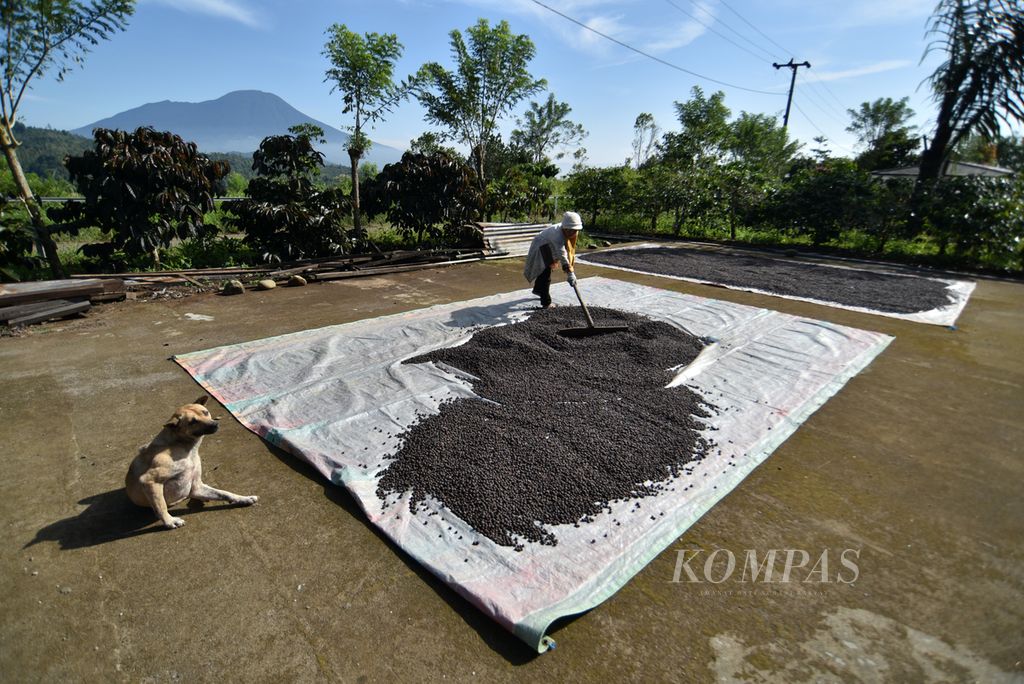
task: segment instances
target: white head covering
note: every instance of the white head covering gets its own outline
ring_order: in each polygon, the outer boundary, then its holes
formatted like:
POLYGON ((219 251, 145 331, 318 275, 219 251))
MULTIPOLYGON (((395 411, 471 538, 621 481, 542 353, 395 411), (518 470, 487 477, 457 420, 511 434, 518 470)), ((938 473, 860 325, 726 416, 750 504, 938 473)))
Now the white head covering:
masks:
POLYGON ((564 229, 576 231, 582 230, 582 223, 580 215, 575 212, 568 211, 564 213, 560 228, 564 229))

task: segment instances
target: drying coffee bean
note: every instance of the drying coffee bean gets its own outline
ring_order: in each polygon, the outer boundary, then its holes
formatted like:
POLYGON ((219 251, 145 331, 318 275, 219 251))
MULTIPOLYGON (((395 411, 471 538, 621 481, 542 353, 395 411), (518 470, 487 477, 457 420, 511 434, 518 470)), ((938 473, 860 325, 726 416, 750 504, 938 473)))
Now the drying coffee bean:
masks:
POLYGON ((857 269, 838 268, 798 262, 785 262, 775 259, 674 247, 660 247, 651 249, 607 251, 587 255, 587 261, 635 269, 651 273, 698 279, 731 287, 756 289, 785 296, 808 298, 892 313, 913 313, 947 306, 951 300, 945 283, 932 279, 881 273, 857 269))
POLYGON ((522 550, 524 542, 558 543, 552 526, 589 524, 612 503, 656 495, 712 449, 701 433, 713 407, 688 387, 664 388, 673 375, 668 369, 694 360, 705 342, 666 323, 612 309, 592 308, 597 325, 628 325, 628 332, 570 339, 556 334, 561 328, 586 326, 581 310, 570 306, 538 311, 522 323, 481 329, 464 345, 434 351, 406 363, 441 362, 475 377, 473 392, 489 401, 450 398, 440 401, 438 414, 423 416, 404 433, 399 451, 383 472, 376 494, 384 501, 394 503, 393 495, 411 492, 410 507, 415 511, 423 508, 428 497, 438 501, 482 535, 499 544, 522 550))

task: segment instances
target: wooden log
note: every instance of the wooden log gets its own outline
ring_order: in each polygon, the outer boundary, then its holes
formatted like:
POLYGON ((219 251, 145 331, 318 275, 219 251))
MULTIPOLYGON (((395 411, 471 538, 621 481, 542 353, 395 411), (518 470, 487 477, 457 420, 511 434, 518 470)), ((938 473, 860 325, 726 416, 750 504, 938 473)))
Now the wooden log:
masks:
POLYGON ((319 269, 327 269, 370 262, 379 259, 374 255, 361 255, 346 259, 331 260, 327 262, 313 263, 291 268, 275 270, 267 274, 270 278, 286 278, 292 275, 311 271, 314 272, 319 269))
POLYGON ((67 280, 36 281, 23 283, 14 283, 0 284, 0 306, 11 306, 35 302, 75 298, 85 298, 103 293, 105 288, 100 280, 67 280))
POLYGON ((11 326, 33 324, 57 318, 63 318, 68 316, 86 311, 92 306, 89 301, 73 302, 61 300, 57 302, 50 302, 51 306, 42 310, 10 319, 7 324, 11 326))
POLYGON ((9 320, 40 312, 58 305, 62 305, 70 302, 67 300, 49 300, 46 301, 10 306, 0 308, 0 321, 5 323, 9 320))
POLYGON ((460 260, 410 265, 386 266, 347 271, 320 273, 316 274, 316 280, 333 280, 382 275, 449 266, 465 263, 469 263, 482 260, 479 258, 469 258, 460 260))

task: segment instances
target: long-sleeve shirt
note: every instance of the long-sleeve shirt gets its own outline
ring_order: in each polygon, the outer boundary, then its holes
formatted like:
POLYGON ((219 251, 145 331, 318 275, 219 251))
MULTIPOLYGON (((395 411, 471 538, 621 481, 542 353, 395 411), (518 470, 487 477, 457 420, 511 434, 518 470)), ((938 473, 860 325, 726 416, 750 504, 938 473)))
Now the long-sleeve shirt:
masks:
POLYGON ((560 263, 562 270, 566 272, 572 271, 574 266, 575 250, 573 245, 567 241, 560 225, 554 224, 538 233, 531 243, 527 256, 524 269, 524 275, 527 280, 532 282, 547 268, 556 260, 560 263), (545 251, 550 255, 551 261, 547 261, 545 257, 545 251), (547 250, 542 249, 546 246, 547 250))

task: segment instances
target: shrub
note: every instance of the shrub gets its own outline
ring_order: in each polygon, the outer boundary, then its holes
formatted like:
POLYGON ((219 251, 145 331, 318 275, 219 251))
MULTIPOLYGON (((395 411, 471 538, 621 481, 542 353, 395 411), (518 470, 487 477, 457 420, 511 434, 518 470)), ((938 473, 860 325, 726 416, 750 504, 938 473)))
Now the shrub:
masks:
POLYGON ((612 211, 622 206, 626 198, 626 191, 628 187, 628 167, 613 167, 601 168, 586 167, 575 170, 567 179, 566 188, 570 202, 584 218, 585 224, 592 230, 597 228, 599 217, 603 212, 612 211))
POLYGON ((773 198, 774 203, 769 209, 769 221, 778 227, 794 233, 809 236, 813 245, 818 246, 837 238, 845 228, 862 228, 869 223, 868 205, 872 196, 871 179, 867 173, 859 170, 853 162, 845 159, 830 159, 820 164, 797 169, 773 198))
POLYGON ((94 131, 95 148, 75 157, 68 157, 65 163, 72 181, 84 198, 48 211, 49 217, 59 223, 53 230, 74 234, 83 228, 94 226, 111 233, 110 242, 85 244, 81 249, 84 254, 112 264, 120 252, 129 260, 146 256, 159 266, 159 249, 170 245, 174 240, 195 237, 211 229, 205 224, 204 215, 214 209, 213 198, 229 168, 225 162, 212 162, 191 143, 172 133, 142 127, 131 133, 100 128, 94 131))
POLYGON ((231 215, 225 221, 228 225, 244 232, 250 246, 262 261, 270 263, 338 254, 360 242, 366 236, 350 234, 343 225, 349 215, 349 201, 340 189, 321 189, 314 183, 323 164, 323 155, 314 148, 313 139, 319 135, 315 127, 293 127, 294 135, 271 136, 264 139, 253 156, 253 169, 258 175, 247 184, 245 199, 233 203, 227 208, 231 215))
POLYGON ((1020 268, 1020 245, 1024 232, 1024 179, 1013 180, 978 176, 968 177, 945 177, 932 181, 923 181, 927 184, 920 189, 923 200, 921 204, 926 232, 937 242, 940 256, 945 256, 950 245, 953 245, 953 256, 956 261, 977 264, 985 262, 997 267, 1020 268))
POLYGON ((17 282, 44 266, 42 258, 33 254, 33 240, 34 232, 22 212, 17 214, 11 211, 10 205, 0 195, 0 282, 17 282))
POLYGON ((472 235, 462 231, 465 225, 479 217, 482 205, 475 174, 466 163, 443 151, 438 151, 428 154, 405 152, 398 163, 386 165, 366 187, 364 210, 368 216, 382 215, 408 239, 414 238, 421 245, 427 239, 437 244, 456 246, 464 244, 472 235))

